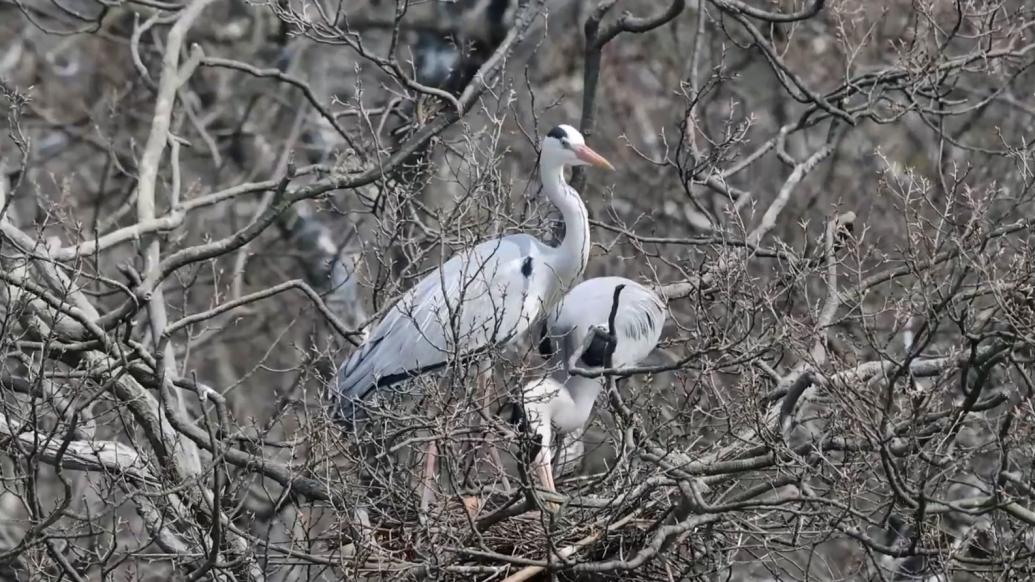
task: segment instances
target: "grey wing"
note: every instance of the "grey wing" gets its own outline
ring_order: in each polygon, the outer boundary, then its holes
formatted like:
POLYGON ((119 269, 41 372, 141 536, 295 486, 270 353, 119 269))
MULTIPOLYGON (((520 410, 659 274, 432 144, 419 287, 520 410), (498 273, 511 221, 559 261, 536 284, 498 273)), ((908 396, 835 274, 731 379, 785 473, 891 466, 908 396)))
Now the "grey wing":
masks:
POLYGON ((482 243, 469 251, 455 257, 427 276, 396 303, 370 336, 340 367, 333 392, 341 419, 348 420, 359 416, 355 406, 371 395, 376 389, 443 367, 452 356, 467 355, 510 340, 523 333, 542 312, 549 293, 548 269, 539 263, 543 260, 542 244, 527 235, 515 235, 482 243))
POLYGON ((664 326, 666 314, 664 303, 654 292, 631 280, 620 277, 599 277, 584 281, 571 290, 553 311, 547 323, 547 331, 543 340, 555 343, 565 360, 582 348, 594 326, 607 330, 609 316, 613 308, 615 289, 622 285, 615 321, 616 340, 613 365, 617 367, 634 365, 645 359, 657 345, 664 326))

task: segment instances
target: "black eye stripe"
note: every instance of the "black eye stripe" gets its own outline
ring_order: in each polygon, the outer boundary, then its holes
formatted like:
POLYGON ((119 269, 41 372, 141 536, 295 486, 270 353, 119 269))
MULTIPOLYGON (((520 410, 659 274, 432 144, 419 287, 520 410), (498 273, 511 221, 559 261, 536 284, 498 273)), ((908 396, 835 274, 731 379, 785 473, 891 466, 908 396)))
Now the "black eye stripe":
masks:
POLYGON ((567 134, 565 130, 560 126, 556 126, 548 132, 547 136, 560 140, 563 142, 567 140, 567 134))

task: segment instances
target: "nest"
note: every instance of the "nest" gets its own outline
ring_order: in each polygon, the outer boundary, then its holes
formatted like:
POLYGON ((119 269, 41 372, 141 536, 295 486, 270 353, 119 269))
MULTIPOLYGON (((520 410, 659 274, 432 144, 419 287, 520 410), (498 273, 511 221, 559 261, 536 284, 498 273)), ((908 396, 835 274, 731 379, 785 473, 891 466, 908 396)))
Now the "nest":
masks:
MULTIPOLYGON (((498 553, 510 556, 519 556, 531 559, 541 559, 544 552, 544 544, 547 539, 551 517, 537 510, 533 510, 498 522, 489 527, 482 533, 482 537, 488 546, 493 548, 498 553)), ((563 544, 572 543, 580 534, 572 528, 564 528, 560 534, 554 533, 556 543, 563 544)))

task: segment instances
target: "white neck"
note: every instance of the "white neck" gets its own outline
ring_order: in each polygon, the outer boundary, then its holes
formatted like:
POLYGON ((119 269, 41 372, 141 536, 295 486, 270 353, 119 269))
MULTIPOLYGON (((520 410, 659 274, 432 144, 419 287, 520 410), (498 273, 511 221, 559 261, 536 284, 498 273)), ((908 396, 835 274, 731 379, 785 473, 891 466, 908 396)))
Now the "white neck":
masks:
POLYGON ((603 387, 603 378, 589 378, 568 374, 562 370, 558 370, 553 376, 554 380, 562 383, 570 398, 571 406, 552 411, 554 420, 559 428, 559 432, 569 432, 585 426, 592 412, 595 402, 603 387))
POLYGON ((556 249, 558 255, 553 265, 564 288, 568 290, 582 274, 588 262, 590 247, 590 234, 587 210, 578 193, 565 182, 562 164, 542 159, 540 167, 540 176, 546 196, 561 212, 565 226, 565 235, 560 245, 556 249))
POLYGON ((591 411, 594 405, 596 399, 601 392, 603 387, 603 377, 589 378, 582 376, 570 375, 565 384, 571 395, 574 402, 579 410, 584 410, 591 411))

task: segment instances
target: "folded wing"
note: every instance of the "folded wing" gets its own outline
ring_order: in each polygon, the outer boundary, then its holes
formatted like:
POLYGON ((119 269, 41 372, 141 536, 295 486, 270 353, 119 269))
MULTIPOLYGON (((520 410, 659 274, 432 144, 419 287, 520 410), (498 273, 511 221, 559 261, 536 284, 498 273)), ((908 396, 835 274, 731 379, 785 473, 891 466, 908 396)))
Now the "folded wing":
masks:
POLYGON ((367 340, 341 365, 333 390, 341 418, 347 421, 362 416, 356 406, 373 395, 376 390, 442 367, 452 358, 470 355, 521 336, 545 311, 556 291, 557 283, 543 259, 546 248, 531 236, 520 234, 484 242, 470 250, 454 257, 419 282, 392 307, 367 340))

